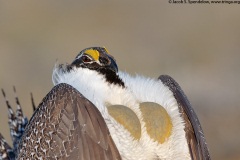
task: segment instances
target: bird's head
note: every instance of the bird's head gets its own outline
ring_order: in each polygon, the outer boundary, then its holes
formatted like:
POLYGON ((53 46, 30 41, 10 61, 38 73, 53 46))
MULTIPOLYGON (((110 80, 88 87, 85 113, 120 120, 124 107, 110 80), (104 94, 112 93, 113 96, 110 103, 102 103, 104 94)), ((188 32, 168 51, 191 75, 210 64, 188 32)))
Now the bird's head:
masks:
POLYGON ((117 84, 123 87, 124 87, 124 85, 123 81, 119 78, 118 73, 118 67, 116 63, 116 61, 113 56, 111 56, 105 47, 90 47, 81 51, 76 57, 71 64, 64 65, 62 64, 58 66, 58 70, 59 69, 63 72, 71 72, 71 71, 79 68, 83 68, 95 71, 105 76, 107 82, 111 83, 112 84, 117 84))
POLYGON ((78 68, 78 67, 87 68, 91 70, 95 70, 101 72, 101 70, 109 70, 115 73, 119 72, 118 71, 118 67, 115 60, 113 56, 110 55, 106 49, 107 48, 99 47, 92 47, 84 49, 80 52, 72 63, 71 66, 74 67, 74 66, 78 68))

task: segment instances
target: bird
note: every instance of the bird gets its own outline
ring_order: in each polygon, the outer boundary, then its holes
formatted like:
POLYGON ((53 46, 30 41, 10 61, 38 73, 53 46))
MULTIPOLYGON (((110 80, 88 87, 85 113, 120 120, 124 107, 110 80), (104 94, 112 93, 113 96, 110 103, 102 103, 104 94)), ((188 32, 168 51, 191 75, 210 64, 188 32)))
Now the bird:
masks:
POLYGON ((56 64, 53 70, 52 79, 54 86, 48 94, 44 97, 42 101, 36 109, 25 128, 15 152, 16 158, 20 160, 27 159, 55 159, 102 160, 155 160, 162 159, 171 160, 180 159, 207 160, 211 159, 204 134, 198 118, 185 94, 179 85, 174 79, 167 75, 162 75, 157 78, 150 78, 138 75, 131 75, 126 72, 120 71, 119 72, 117 62, 105 47, 90 47, 81 51, 76 57, 71 64, 56 64))

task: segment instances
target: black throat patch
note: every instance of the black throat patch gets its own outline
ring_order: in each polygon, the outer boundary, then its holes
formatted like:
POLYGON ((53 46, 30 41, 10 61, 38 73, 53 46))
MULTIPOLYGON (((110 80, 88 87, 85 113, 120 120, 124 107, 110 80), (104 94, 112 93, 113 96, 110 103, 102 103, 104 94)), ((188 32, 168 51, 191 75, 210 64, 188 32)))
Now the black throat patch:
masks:
POLYGON ((104 68, 99 68, 97 71, 104 75, 106 79, 106 81, 112 84, 115 84, 120 86, 124 88, 125 87, 124 82, 120 78, 114 71, 104 68))

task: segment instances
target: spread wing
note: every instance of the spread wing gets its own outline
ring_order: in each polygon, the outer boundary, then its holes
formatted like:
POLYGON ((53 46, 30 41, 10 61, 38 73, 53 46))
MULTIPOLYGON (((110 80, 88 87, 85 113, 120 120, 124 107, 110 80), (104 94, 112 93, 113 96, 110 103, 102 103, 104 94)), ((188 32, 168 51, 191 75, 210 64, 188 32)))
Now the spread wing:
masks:
POLYGON ((110 160, 121 159, 118 151, 111 137, 106 124, 103 118, 97 108, 74 88, 67 84, 59 84, 53 88, 43 100, 35 111, 26 128, 18 148, 18 159, 40 159, 38 158, 47 159, 66 159, 73 160, 71 159, 86 160, 110 160))
POLYGON ((176 99, 179 106, 179 110, 185 122, 185 126, 186 138, 188 142, 190 154, 193 160, 210 160, 210 156, 209 152, 204 135, 199 121, 196 114, 191 106, 191 105, 186 96, 178 84, 174 79, 167 75, 161 75, 159 78, 165 86, 166 86, 172 91, 174 96, 176 99))

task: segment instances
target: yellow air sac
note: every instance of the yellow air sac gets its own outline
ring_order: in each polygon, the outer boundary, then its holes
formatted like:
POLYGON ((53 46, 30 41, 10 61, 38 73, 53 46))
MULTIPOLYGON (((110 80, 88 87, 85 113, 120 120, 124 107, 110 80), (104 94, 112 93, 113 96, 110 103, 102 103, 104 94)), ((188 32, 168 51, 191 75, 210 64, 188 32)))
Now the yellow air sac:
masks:
POLYGON ((129 131, 132 136, 135 140, 139 140, 141 136, 141 125, 139 120, 136 114, 129 108, 125 106, 121 105, 112 105, 107 107, 108 109, 108 113, 120 124, 128 131, 129 131))
POLYGON ((171 119, 166 110, 160 105, 156 103, 152 102, 143 102, 145 103, 140 103, 140 109, 142 113, 143 121, 144 119, 146 129, 148 134, 153 140, 158 142, 162 144, 163 143, 164 143, 171 134, 172 128, 172 124, 171 119))

